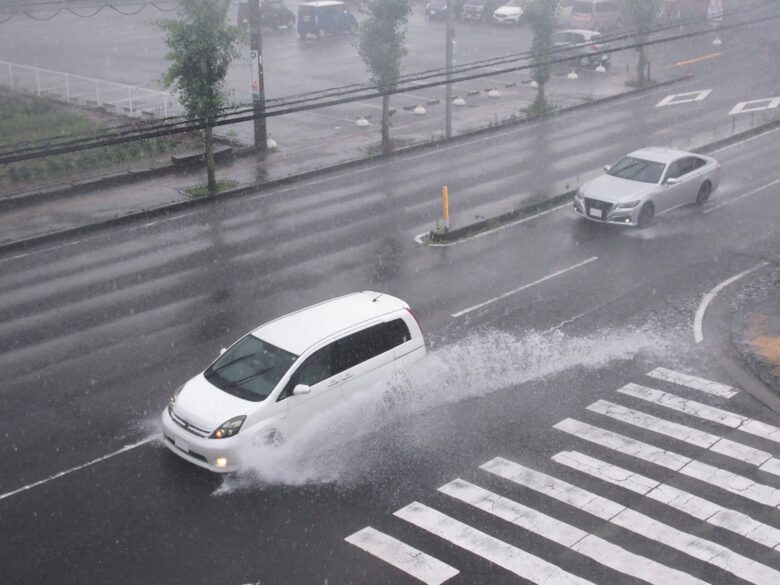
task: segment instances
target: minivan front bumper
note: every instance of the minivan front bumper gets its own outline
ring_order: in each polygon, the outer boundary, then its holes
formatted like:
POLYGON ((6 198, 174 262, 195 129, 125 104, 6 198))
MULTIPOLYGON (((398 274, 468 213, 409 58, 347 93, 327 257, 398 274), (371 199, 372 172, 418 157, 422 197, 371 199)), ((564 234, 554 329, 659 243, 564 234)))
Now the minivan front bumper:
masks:
POLYGON ((211 439, 198 436, 185 430, 172 419, 166 407, 163 411, 161 417, 163 432, 163 441, 166 447, 180 457, 196 465, 217 473, 226 473, 234 471, 240 468, 240 454, 241 438, 237 436, 221 439, 211 439))

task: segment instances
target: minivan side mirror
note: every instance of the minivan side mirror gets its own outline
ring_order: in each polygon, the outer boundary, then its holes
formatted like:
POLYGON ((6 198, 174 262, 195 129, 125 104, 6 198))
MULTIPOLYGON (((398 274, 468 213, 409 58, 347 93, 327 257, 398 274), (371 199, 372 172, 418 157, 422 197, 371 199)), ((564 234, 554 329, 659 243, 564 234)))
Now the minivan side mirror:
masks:
POLYGON ((303 395, 308 394, 311 392, 311 388, 309 385, 303 384, 297 384, 294 388, 292 393, 294 396, 297 395, 303 395))
POLYGON ((224 347, 220 349, 219 355, 222 356, 227 350, 227 348, 224 348, 224 347))
POLYGON ((609 172, 611 168, 611 165, 604 165, 603 168, 605 172, 609 172))

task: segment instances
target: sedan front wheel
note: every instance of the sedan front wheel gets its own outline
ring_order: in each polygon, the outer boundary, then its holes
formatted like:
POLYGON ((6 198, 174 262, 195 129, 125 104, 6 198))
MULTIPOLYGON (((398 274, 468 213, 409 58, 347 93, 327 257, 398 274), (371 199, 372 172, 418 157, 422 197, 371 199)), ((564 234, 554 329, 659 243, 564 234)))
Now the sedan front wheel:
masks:
POLYGON ((698 192, 696 199, 696 203, 699 205, 703 205, 706 203, 710 196, 712 189, 711 185, 709 181, 705 181, 701 186, 698 192))
POLYGON ((639 228, 645 228, 651 225, 653 221, 654 215, 654 207, 652 203, 646 203, 641 207, 637 223, 639 228))

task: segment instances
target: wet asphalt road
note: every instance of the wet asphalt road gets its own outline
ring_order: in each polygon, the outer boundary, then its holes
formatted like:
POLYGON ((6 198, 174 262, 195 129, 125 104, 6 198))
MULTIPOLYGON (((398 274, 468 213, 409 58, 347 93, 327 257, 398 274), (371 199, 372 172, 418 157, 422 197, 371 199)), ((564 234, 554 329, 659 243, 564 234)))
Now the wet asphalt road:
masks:
MULTIPOLYGON (((660 365, 729 383, 717 361, 693 343, 691 324, 701 296, 719 282, 778 254, 780 215, 777 160, 778 132, 714 153, 723 165, 723 184, 706 208, 681 208, 642 232, 581 224, 565 209, 448 249, 419 247, 412 237, 430 228, 437 204, 430 197, 443 177, 467 208, 511 206, 513 189, 539 188, 610 162, 636 146, 710 132, 729 123, 728 112, 737 101, 773 96, 780 91, 775 73, 744 67, 745 56, 759 51, 748 44, 742 49, 699 64, 692 84, 438 149, 187 213, 175 218, 94 235, 0 259, 0 316, 1 426, 0 523, 6 529, 0 552, 3 580, 12 583, 414 583, 410 577, 344 542, 344 537, 370 525, 459 569, 451 583, 519 583, 518 577, 392 516, 410 501, 423 502, 598 584, 641 582, 450 500, 435 489, 458 476, 471 480, 715 584, 750 582, 643 538, 564 511, 545 498, 483 476, 476 467, 499 455, 572 481, 780 570, 777 554, 718 528, 706 527, 614 487, 557 467, 549 458, 563 448, 606 454, 551 427, 570 415, 607 425, 584 407, 629 382, 646 383, 645 373, 660 365), (258 323, 325 298, 359 289, 385 290, 411 303, 428 337, 430 356, 413 375, 410 401, 385 407, 381 392, 368 392, 361 410, 353 406, 317 425, 314 440, 302 442, 269 470, 259 463, 259 477, 218 478, 179 461, 153 440, 82 469, 75 468, 156 435, 156 418, 172 390, 214 358, 218 349, 258 323), (704 101, 659 109, 654 105, 668 93, 710 89, 714 91, 704 101), (598 259, 459 317, 451 315, 593 258, 598 259), (67 470, 74 471, 12 495, 7 494, 67 470)), ((619 464, 688 489, 780 527, 779 512, 622 455, 619 464)), ((779 419, 742 394, 719 406, 778 425, 779 419)), ((780 489, 780 479, 710 454, 708 460, 780 489)), ((701 450, 639 430, 637 437, 697 458, 701 450)), ((740 440, 779 454, 778 446, 741 436, 740 440)))

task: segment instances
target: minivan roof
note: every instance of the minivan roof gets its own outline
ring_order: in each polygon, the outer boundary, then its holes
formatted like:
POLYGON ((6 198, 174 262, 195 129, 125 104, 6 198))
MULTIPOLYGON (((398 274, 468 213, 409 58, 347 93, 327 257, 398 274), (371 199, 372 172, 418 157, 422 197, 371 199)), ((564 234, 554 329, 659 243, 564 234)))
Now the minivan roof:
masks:
POLYGON ((394 311, 409 307, 406 303, 390 295, 369 291, 363 291, 332 299, 300 310, 278 318, 253 330, 252 335, 299 356, 317 342, 364 322, 381 317, 394 311))

